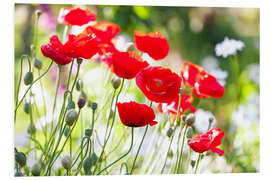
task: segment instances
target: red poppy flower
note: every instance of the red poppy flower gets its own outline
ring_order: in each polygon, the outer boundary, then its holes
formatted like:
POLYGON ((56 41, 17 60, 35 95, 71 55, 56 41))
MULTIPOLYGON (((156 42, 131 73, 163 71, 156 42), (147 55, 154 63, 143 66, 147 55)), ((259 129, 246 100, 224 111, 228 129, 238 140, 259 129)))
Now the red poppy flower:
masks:
MULTIPOLYGON (((179 101, 179 96, 172 101, 173 102, 167 103, 159 103, 157 108, 158 112, 162 113, 166 113, 168 112, 173 114, 177 114, 179 101)), ((188 94, 182 94, 181 97, 181 102, 180 113, 178 114, 182 114, 188 109, 192 111, 193 113, 196 112, 196 108, 191 105, 193 103, 194 99, 192 95, 188 94)))
POLYGON ((135 77, 139 71, 148 66, 150 65, 145 61, 137 54, 134 52, 119 52, 117 53, 113 53, 112 56, 112 69, 114 73, 118 76, 122 78, 129 79, 131 79, 135 77))
POLYGON ((49 58, 53 60, 55 62, 60 65, 65 65, 71 62, 72 60, 73 59, 69 57, 64 54, 63 49, 63 45, 60 41, 58 37, 58 36, 55 35, 51 37, 50 40, 49 44, 41 46, 41 51, 44 56, 49 58))
POLYGON ((95 35, 93 34, 86 35, 82 34, 80 34, 76 36, 71 34, 71 36, 70 34, 68 40, 64 45, 64 52, 69 56, 75 58, 82 58, 89 59, 93 56, 98 52, 98 43, 95 35))
POLYGON ((98 53, 99 55, 99 59, 106 64, 107 64, 107 65, 111 70, 112 64, 112 57, 114 53, 119 53, 119 52, 112 43, 108 43, 100 45, 99 44, 99 49, 98 53))
POLYGON ((91 21, 95 21, 96 19, 96 15, 89 10, 90 9, 85 9, 85 10, 78 7, 67 7, 69 8, 64 7, 66 8, 61 8, 60 11, 58 18, 58 22, 61 24, 66 23, 72 25, 76 25, 81 26, 85 24, 86 24, 91 21))
POLYGON ((195 152, 202 153, 206 151, 210 150, 215 153, 216 153, 220 156, 224 155, 224 151, 216 147, 220 145, 221 145, 221 141, 224 136, 225 136, 225 132, 223 132, 222 133, 221 128, 212 128, 204 134, 200 135, 198 135, 189 141, 189 145, 195 152))
POLYGON ((181 75, 183 79, 184 84, 193 88, 193 92, 197 97, 202 98, 212 97, 216 98, 220 98, 224 95, 225 89, 224 87, 219 84, 215 77, 210 74, 205 70, 201 67, 199 65, 193 64, 189 62, 185 62, 182 66, 181 71, 181 75))
POLYGON ((149 56, 156 60, 160 60, 166 57, 169 51, 169 45, 166 38, 162 36, 161 32, 157 31, 158 32, 151 32, 147 34, 146 34, 143 32, 135 30, 134 33, 134 41, 137 48, 139 50, 143 52, 148 53, 149 56))
POLYGON ((94 33, 96 35, 100 42, 104 43, 109 42, 110 42, 112 38, 113 38, 121 31, 120 27, 116 24, 112 22, 102 21, 104 22, 99 22, 97 23, 93 26, 89 26, 85 29, 83 33, 87 34, 92 33, 94 33))
POLYGON ((158 123, 155 120, 154 122, 155 116, 154 112, 152 108, 144 104, 139 104, 135 102, 131 101, 132 102, 121 103, 117 103, 117 107, 121 122, 126 126, 133 127, 140 127, 148 125, 152 126, 158 123))
POLYGON ((169 69, 158 66, 152 66, 154 67, 149 67, 144 69, 137 74, 136 79, 136 83, 137 85, 148 99, 152 101, 157 102, 169 103, 179 96, 179 93, 181 85, 181 78, 175 73, 174 73, 169 69))

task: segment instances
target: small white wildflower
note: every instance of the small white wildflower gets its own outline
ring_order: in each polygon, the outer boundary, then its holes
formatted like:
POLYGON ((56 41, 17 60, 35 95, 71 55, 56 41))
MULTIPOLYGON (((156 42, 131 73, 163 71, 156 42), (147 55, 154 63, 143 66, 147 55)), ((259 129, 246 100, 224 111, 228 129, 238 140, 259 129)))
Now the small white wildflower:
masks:
POLYGON ((220 43, 217 44, 215 48, 216 54, 218 56, 223 56, 225 58, 230 55, 234 55, 237 51, 241 51, 245 46, 245 45, 242 41, 238 40, 230 39, 226 37, 225 37, 224 41, 220 43))

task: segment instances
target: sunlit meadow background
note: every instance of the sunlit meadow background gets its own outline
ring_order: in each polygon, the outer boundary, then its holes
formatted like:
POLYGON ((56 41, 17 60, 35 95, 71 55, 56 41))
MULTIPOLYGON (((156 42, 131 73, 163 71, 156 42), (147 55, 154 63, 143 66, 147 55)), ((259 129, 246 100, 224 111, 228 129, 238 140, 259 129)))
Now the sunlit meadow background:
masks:
MULTIPOLYGON (((195 124, 196 132, 201 133, 206 131, 209 117, 215 117, 215 124, 227 133, 221 146, 225 153, 222 157, 216 155, 206 156, 200 163, 200 173, 237 172, 259 172, 259 145, 259 88, 260 84, 259 77, 259 9, 178 7, 165 7, 151 6, 147 7, 135 6, 103 6, 87 5, 86 7, 96 13, 98 21, 112 21, 120 26, 121 32, 116 44, 119 49, 125 49, 125 43, 133 41, 133 30, 137 29, 145 32, 160 31, 167 38, 170 45, 170 54, 161 62, 153 61, 148 55, 142 57, 153 65, 161 65, 169 68, 178 73, 180 65, 183 61, 190 61, 204 67, 209 73, 214 75, 226 89, 224 97, 220 99, 211 98, 202 100, 195 114, 197 118, 195 124), (230 61, 221 57, 217 57, 215 53, 215 45, 227 37, 243 41, 245 46, 238 56, 240 70, 239 83, 241 91, 239 101, 235 101, 235 95, 238 88, 233 83, 230 61)), ((16 88, 20 71, 20 55, 25 54, 30 54, 30 46, 33 41, 35 14, 35 10, 39 8, 42 12, 38 26, 38 46, 47 43, 50 36, 57 33, 61 38, 65 26, 57 24, 57 18, 60 8, 68 5, 34 5, 16 4, 14 17, 15 27, 15 71, 14 82, 16 88)), ((79 77, 84 84, 83 90, 89 99, 98 103, 96 127, 101 141, 104 137, 105 121, 108 110, 110 94, 113 90, 110 84, 105 82, 115 75, 110 74, 104 65, 96 61, 83 61, 79 77)), ((169 124, 166 120, 169 115, 163 114, 156 117, 160 124, 150 128, 145 140, 136 165, 135 173, 146 174, 159 174, 163 164, 168 147, 169 139, 166 135, 169 124)), ((42 129, 51 121, 51 117, 57 72, 56 64, 44 78, 33 86, 32 90, 39 112, 35 113, 34 120, 37 131, 37 139, 44 140, 44 133, 42 129), (44 87, 42 92, 40 86, 44 87)), ((15 127, 15 146, 27 154, 27 164, 30 168, 34 163, 36 154, 28 149, 29 140, 27 130, 30 123, 29 116, 24 113, 21 106, 18 112, 15 127)), ((114 159, 127 149, 129 145, 129 129, 124 127, 118 119, 117 124, 113 130, 113 137, 108 144, 112 152, 108 155, 114 159)), ((134 100, 140 103, 148 103, 141 91, 137 88, 134 79, 128 82, 120 97, 120 101, 134 100)), ((134 156, 145 128, 137 128, 135 132, 135 147, 129 156, 134 156)), ((91 117, 91 108, 84 107, 81 116, 84 122, 84 128, 89 126, 91 117)), ((80 122, 75 129, 73 137, 73 146, 75 150, 79 147, 79 140, 81 136, 80 122)), ((59 94, 57 101, 57 111, 59 113, 65 87, 64 82, 66 77, 63 75, 63 84, 60 84, 59 94)), ((37 56, 43 63, 42 73, 51 61, 43 56, 39 49, 37 56)), ((171 147, 173 151, 168 162, 168 167, 172 161, 175 148, 171 147)), ((19 99, 26 89, 24 84, 20 91, 19 99)), ((77 90, 74 95, 75 103, 80 94, 77 90)), ((73 27, 71 31, 80 32, 80 27, 73 27)), ((25 62, 23 74, 27 72, 27 66, 25 62)), ((188 148, 184 148, 184 156, 188 154, 188 148)), ((57 162, 54 168, 60 168, 61 164, 57 162)), ((67 68, 63 68, 63 74, 67 75, 67 68)), ((35 70, 34 78, 38 76, 37 70, 35 70)), ((99 149, 99 141, 94 143, 99 149)), ((196 159, 193 152, 191 158, 196 159)), ((119 171, 111 173, 119 174, 119 171)))

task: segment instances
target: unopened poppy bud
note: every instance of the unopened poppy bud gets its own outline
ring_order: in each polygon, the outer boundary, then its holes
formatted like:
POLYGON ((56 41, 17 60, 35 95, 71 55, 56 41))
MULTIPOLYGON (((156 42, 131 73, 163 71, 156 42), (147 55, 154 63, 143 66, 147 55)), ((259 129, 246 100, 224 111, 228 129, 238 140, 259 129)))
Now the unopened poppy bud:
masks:
POLYGON ((214 120, 214 118, 212 117, 209 118, 209 123, 212 124, 214 120))
POLYGON ((16 152, 15 155, 15 161, 22 167, 24 167, 26 163, 26 157, 24 153, 22 152, 16 152))
POLYGON ((118 89, 121 83, 121 79, 117 78, 113 78, 111 81, 112 85, 114 89, 118 89))
POLYGON ((24 77, 24 84, 26 85, 30 85, 33 81, 33 73, 31 72, 27 72, 24 77))
POLYGON ((30 110, 30 103, 26 102, 25 102, 23 107, 23 111, 27 114, 29 114, 30 110))
POLYGON ((32 175, 35 176, 40 176, 41 171, 41 167, 39 163, 35 163, 32 167, 31 170, 32 175))
POLYGON ((85 136, 91 137, 92 136, 93 130, 91 129, 85 129, 85 136))
POLYGON ((83 86, 83 83, 79 78, 76 82, 76 90, 78 91, 82 90, 83 86))
POLYGON ((187 133, 186 137, 190 139, 191 138, 193 137, 193 130, 190 126, 187 131, 187 133))
POLYGON ((82 58, 77 58, 77 64, 81 64, 83 60, 82 58))
POLYGON ((15 176, 14 174, 15 177, 20 177, 24 175, 20 172, 15 172, 15 176))
POLYGON ((64 136, 67 137, 68 137, 70 132, 69 128, 65 128, 64 132, 64 136))
POLYGON ((90 99, 87 101, 87 107, 91 108, 89 107, 91 107, 91 103, 92 103, 90 99))
POLYGON ((184 113, 181 117, 181 121, 186 122, 186 119, 187 117, 184 113))
POLYGON ((170 138, 171 137, 173 133, 173 129, 171 128, 169 128, 167 132, 167 136, 170 138))
POLYGON ((74 109, 75 109, 75 105, 74 101, 69 101, 67 106, 67 110, 74 109))
POLYGON ((70 126, 72 126, 75 121, 77 120, 78 116, 78 114, 76 110, 75 109, 71 109, 67 112, 66 119, 65 120, 67 125, 70 126))
POLYGON ((84 107, 86 102, 84 98, 81 98, 79 99, 77 104, 80 109, 84 107))
POLYGON ((91 158, 91 162, 93 166, 95 166, 97 162, 98 158, 95 152, 93 154, 92 152, 91 158))
POLYGON ((63 157, 61 161, 62 166, 67 170, 69 170, 70 169, 72 164, 72 160, 71 160, 70 156, 67 155, 63 157))
POLYGON ((85 174, 89 174, 89 172, 91 168, 92 164, 91 166, 91 157, 87 157, 84 161, 83 163, 83 167, 85 174))
POLYGON ((35 13, 37 17, 41 16, 42 12, 41 10, 36 10, 36 12, 35 13))
POLYGON ((27 129, 27 132, 30 134, 35 134, 36 132, 36 128, 34 124, 30 123, 30 124, 27 129))
POLYGON ((192 168, 194 168, 196 161, 192 160, 191 159, 191 164, 192 168))
POLYGON ((91 105, 92 110, 94 111, 98 108, 97 107, 98 104, 94 102, 92 102, 91 105))
POLYGON ((171 158, 173 157, 173 151, 171 149, 168 153, 168 157, 171 158))
POLYGON ((187 126, 192 126, 194 123, 196 118, 195 115, 191 114, 186 118, 186 122, 187 126))
POLYGON ((131 52, 135 50, 135 47, 133 43, 131 42, 129 43, 127 43, 126 47, 126 51, 129 52, 131 52))
POLYGON ((34 67, 38 68, 36 69, 41 69, 42 67, 42 61, 40 59, 36 58, 34 58, 34 67))

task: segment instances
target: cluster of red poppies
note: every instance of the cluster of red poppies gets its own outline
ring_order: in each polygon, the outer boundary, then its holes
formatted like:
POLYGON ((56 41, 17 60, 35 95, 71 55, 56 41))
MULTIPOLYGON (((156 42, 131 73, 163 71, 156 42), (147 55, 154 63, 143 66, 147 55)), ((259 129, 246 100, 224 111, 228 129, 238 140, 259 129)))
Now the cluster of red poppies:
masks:
MULTIPOLYGON (((63 45, 56 35, 51 37, 49 44, 40 46, 43 55, 51 59, 60 65, 65 65, 71 62, 73 58, 92 59, 93 55, 98 55, 101 60, 107 64, 111 71, 121 78, 128 79, 136 78, 136 84, 143 93, 150 101, 158 103, 158 111, 163 113, 167 112, 176 114, 179 105, 180 91, 182 80, 184 84, 192 89, 193 94, 199 98, 206 98, 210 97, 219 98, 223 96, 225 89, 218 82, 215 77, 206 72, 203 68, 197 65, 187 62, 183 64, 179 72, 180 76, 169 69, 159 66, 150 66, 140 55, 133 51, 122 52, 116 49, 112 41, 121 31, 119 26, 112 22, 97 22, 96 24, 87 26, 84 31, 77 35, 70 34, 67 41, 63 45)), ((139 127, 158 124, 155 120, 155 114, 152 108, 144 104, 139 104, 135 102, 130 102, 126 103, 117 103, 117 107, 121 121, 124 125, 132 127, 139 127)), ((151 32, 147 34, 143 32, 134 30, 134 44, 137 50, 146 53, 155 60, 162 60, 169 54, 169 45, 167 39, 162 36, 161 32, 151 32)), ((224 133, 219 129, 212 129, 205 134, 197 136, 189 142, 190 147, 195 151, 201 153, 208 150, 215 152, 222 156, 222 151, 214 147, 220 145, 224 133)), ((96 20, 96 15, 89 10, 75 7, 69 8, 62 8, 58 19, 59 23, 65 23, 71 25, 83 25, 96 20)), ((188 109, 195 113, 196 108, 192 106, 193 98, 192 94, 181 94, 180 115, 184 113, 188 109)))

